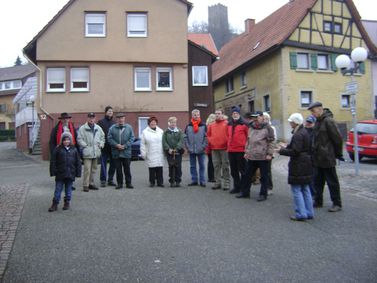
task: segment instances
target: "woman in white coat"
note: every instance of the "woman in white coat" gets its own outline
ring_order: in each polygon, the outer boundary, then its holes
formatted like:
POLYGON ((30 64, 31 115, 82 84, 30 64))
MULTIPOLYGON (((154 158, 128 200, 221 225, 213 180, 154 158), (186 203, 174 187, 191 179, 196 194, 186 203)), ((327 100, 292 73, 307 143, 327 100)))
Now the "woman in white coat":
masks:
POLYGON ((163 134, 163 130, 157 126, 159 120, 155 117, 150 117, 148 120, 148 128, 144 129, 141 136, 141 140, 140 149, 142 158, 146 161, 147 165, 149 168, 149 177, 150 187, 154 187, 157 180, 157 186, 164 187, 163 182, 163 173, 164 157, 162 141, 163 134))

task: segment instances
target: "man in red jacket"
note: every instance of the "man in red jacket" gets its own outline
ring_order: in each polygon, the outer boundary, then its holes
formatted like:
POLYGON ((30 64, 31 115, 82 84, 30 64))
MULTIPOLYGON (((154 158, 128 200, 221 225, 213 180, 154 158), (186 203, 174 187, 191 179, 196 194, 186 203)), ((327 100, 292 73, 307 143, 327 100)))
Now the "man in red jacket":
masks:
POLYGON ((248 124, 244 121, 240 115, 240 109, 237 105, 232 108, 232 118, 228 124, 228 145, 227 147, 230 166, 231 175, 233 179, 233 189, 229 192, 232 194, 240 193, 241 187, 241 177, 245 174, 246 162, 244 157, 245 151, 245 146, 247 141, 248 133, 248 124))
POLYGON ((222 186, 224 190, 229 190, 230 184, 229 161, 227 153, 228 131, 227 127, 227 122, 224 118, 222 110, 216 110, 215 112, 216 118, 215 122, 208 126, 208 130, 207 135, 209 146, 212 151, 212 156, 215 174, 215 185, 211 188, 214 190, 221 189, 222 186))

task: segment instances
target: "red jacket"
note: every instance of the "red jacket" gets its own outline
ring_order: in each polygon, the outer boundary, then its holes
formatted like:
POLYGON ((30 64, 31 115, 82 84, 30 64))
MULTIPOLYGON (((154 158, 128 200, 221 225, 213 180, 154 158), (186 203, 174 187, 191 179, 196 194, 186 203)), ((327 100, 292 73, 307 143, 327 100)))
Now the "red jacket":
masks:
POLYGON ((207 136, 209 145, 210 150, 226 150, 227 148, 228 135, 227 124, 228 124, 226 120, 218 120, 220 121, 216 121, 208 126, 207 136))
POLYGON ((228 152, 244 152, 248 136, 248 131, 249 129, 247 125, 243 120, 239 119, 236 125, 233 120, 228 124, 228 152))

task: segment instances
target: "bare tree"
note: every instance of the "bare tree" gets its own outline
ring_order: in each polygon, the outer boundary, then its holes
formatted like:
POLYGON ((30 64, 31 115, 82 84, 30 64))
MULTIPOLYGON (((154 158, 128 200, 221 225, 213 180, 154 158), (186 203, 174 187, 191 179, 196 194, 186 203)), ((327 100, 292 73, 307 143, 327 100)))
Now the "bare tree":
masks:
POLYGON ((191 33, 208 33, 208 23, 204 21, 199 21, 201 22, 195 21, 194 21, 190 27, 189 25, 188 31, 191 33))

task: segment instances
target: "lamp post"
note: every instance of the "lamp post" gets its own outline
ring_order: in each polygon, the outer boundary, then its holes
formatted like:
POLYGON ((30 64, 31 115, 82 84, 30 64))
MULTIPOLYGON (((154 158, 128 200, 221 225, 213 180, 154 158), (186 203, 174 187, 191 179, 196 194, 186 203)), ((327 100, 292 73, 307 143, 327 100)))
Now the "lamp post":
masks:
POLYGON ((356 95, 358 87, 357 83, 354 79, 354 73, 358 72, 360 68, 360 64, 364 62, 367 59, 368 53, 366 49, 362 47, 356 47, 351 53, 351 60, 348 55, 344 55, 344 54, 337 56, 335 63, 336 65, 341 71, 343 75, 349 74, 351 77, 351 82, 346 84, 347 93, 351 95, 351 108, 352 120, 354 136, 354 153, 355 171, 355 175, 359 176, 359 157, 358 138, 358 134, 356 126, 357 121, 356 116, 356 95))

